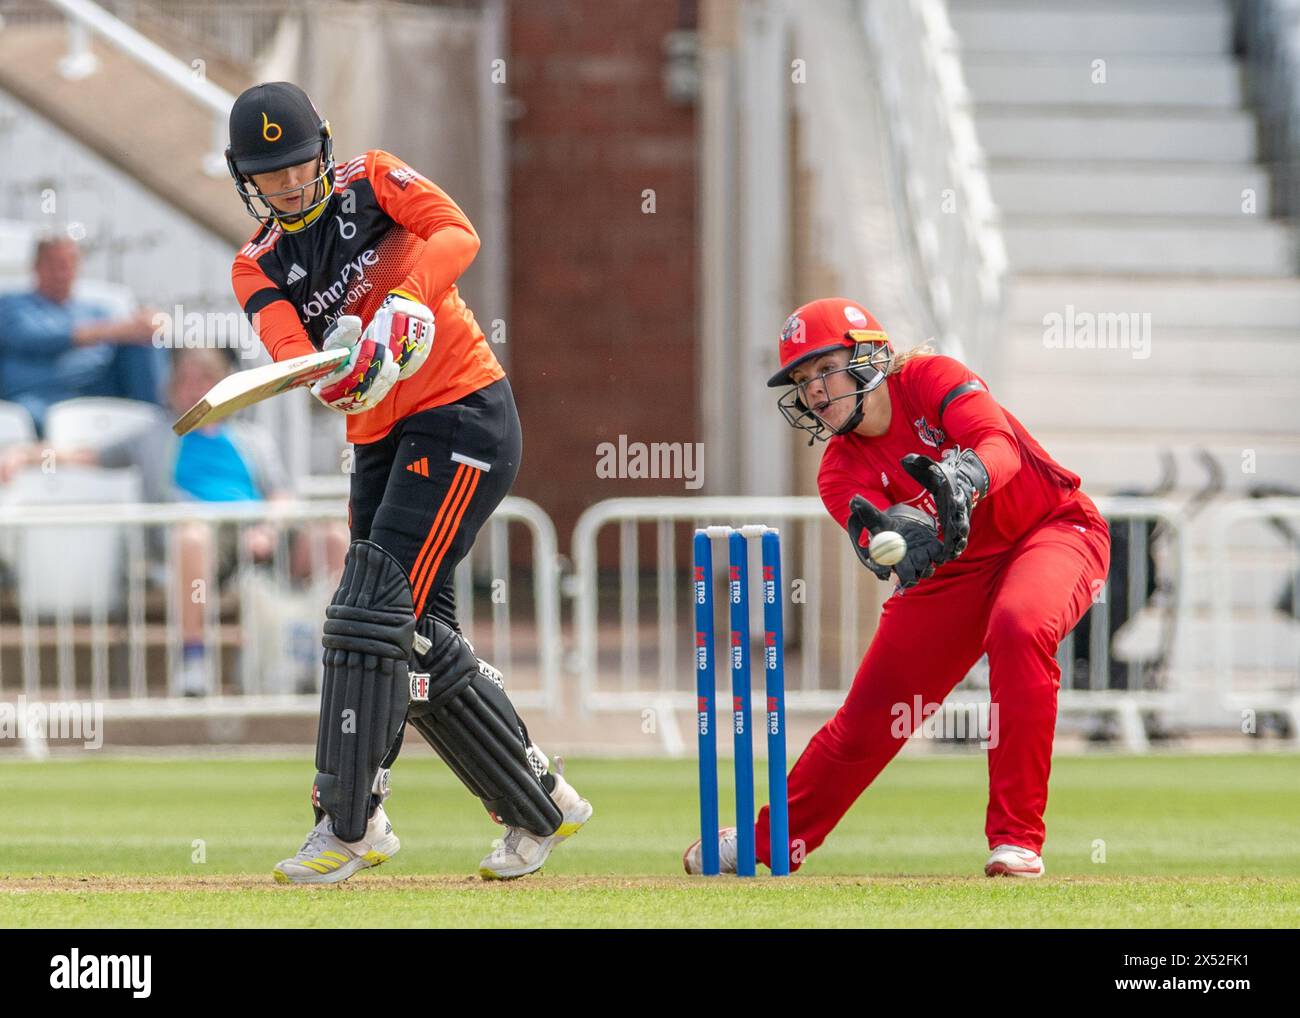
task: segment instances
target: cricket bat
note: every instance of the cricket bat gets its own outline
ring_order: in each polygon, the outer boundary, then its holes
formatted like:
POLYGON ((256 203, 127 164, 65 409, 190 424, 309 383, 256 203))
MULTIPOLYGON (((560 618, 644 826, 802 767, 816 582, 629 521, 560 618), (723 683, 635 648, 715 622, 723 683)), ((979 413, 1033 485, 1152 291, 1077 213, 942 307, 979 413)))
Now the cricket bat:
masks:
POLYGON ((308 385, 333 371, 349 357, 350 350, 347 346, 325 351, 318 351, 287 360, 233 373, 214 385, 205 396, 174 423, 173 430, 178 435, 184 435, 195 429, 221 420, 241 409, 286 391, 308 385))

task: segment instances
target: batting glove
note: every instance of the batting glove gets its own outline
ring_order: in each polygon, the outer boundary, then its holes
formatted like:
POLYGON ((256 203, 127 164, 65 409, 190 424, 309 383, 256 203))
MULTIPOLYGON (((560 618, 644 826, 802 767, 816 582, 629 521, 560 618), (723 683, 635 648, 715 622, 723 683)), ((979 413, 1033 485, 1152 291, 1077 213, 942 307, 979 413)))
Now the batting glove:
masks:
POLYGON ((399 369, 398 380, 405 380, 418 371, 428 357, 435 333, 434 314, 430 308, 397 292, 389 292, 363 333, 363 340, 367 338, 388 346, 399 369))
POLYGON ((329 408, 345 414, 357 414, 372 408, 385 398, 398 379, 398 369, 387 346, 364 337, 359 316, 341 316, 331 325, 324 338, 322 349, 350 348, 350 356, 335 371, 311 385, 311 393, 329 408))

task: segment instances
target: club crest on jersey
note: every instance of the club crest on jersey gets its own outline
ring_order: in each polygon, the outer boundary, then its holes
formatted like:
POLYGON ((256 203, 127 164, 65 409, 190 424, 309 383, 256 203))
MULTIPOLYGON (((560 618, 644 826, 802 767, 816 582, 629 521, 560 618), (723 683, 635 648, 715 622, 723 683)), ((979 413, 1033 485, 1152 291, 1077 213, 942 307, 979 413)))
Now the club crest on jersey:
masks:
POLYGON ((940 429, 929 425, 925 417, 921 416, 913 422, 919 439, 926 445, 938 449, 946 440, 946 434, 940 429))

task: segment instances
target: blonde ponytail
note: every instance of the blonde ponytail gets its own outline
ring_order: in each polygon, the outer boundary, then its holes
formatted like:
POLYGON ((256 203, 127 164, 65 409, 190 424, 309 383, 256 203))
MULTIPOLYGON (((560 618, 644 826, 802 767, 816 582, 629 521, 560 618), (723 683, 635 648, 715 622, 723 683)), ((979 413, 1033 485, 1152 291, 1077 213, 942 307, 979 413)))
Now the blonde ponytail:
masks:
POLYGON ((918 357, 935 355, 937 352, 932 341, 927 341, 915 347, 902 351, 897 352, 893 355, 887 374, 892 375, 897 373, 911 360, 918 357))

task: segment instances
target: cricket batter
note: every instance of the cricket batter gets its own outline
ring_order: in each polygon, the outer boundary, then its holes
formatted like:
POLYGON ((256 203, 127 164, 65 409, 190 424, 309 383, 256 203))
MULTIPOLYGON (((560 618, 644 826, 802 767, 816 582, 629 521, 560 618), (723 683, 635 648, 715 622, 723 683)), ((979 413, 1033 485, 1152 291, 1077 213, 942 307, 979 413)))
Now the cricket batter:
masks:
MULTIPOLYGON (((953 358, 913 350, 896 355, 881 326, 860 304, 837 297, 807 303, 787 319, 779 342, 780 369, 767 384, 787 388, 777 404, 791 425, 827 442, 817 481, 827 510, 848 532, 859 560, 883 580, 892 572, 873 560, 867 547, 873 534, 893 530, 906 540, 907 554, 891 568, 898 585, 883 607, 878 627, 841 708, 810 742, 788 776, 792 870, 821 842, 925 719, 911 708, 918 701, 932 711, 984 653, 988 655, 990 691, 989 794, 985 830, 991 852, 984 869, 988 876, 1039 877, 1060 672, 1055 656, 1058 644, 1087 610, 1108 573, 1109 529, 1091 500, 1079 489, 1080 477, 1056 464, 1013 415, 993 398, 982 379, 953 358)), ((736 828, 720 831, 721 869, 735 872, 736 828)), ((761 810, 756 829, 758 859, 769 866, 768 809, 761 810)), ((699 841, 683 857, 688 874, 701 872, 699 841)))
POLYGON ((406 723, 410 723, 507 831, 478 870, 484 879, 510 879, 539 870, 554 846, 588 821, 593 809, 550 765, 510 703, 499 671, 478 658, 456 623, 451 574, 515 479, 521 456, 520 425, 510 385, 455 284, 479 250, 479 237, 462 211, 439 187, 386 151, 371 150, 340 165, 334 162, 330 128, 300 87, 274 81, 245 90, 232 107, 227 163, 241 201, 260 226, 235 259, 231 278, 236 296, 274 361, 341 346, 351 351, 346 363, 311 387, 318 400, 347 417, 347 438, 355 447, 348 513, 351 541, 324 627, 324 672, 312 802, 317 822, 299 852, 273 869, 278 882, 333 883, 390 858, 400 846, 383 806, 406 723))

